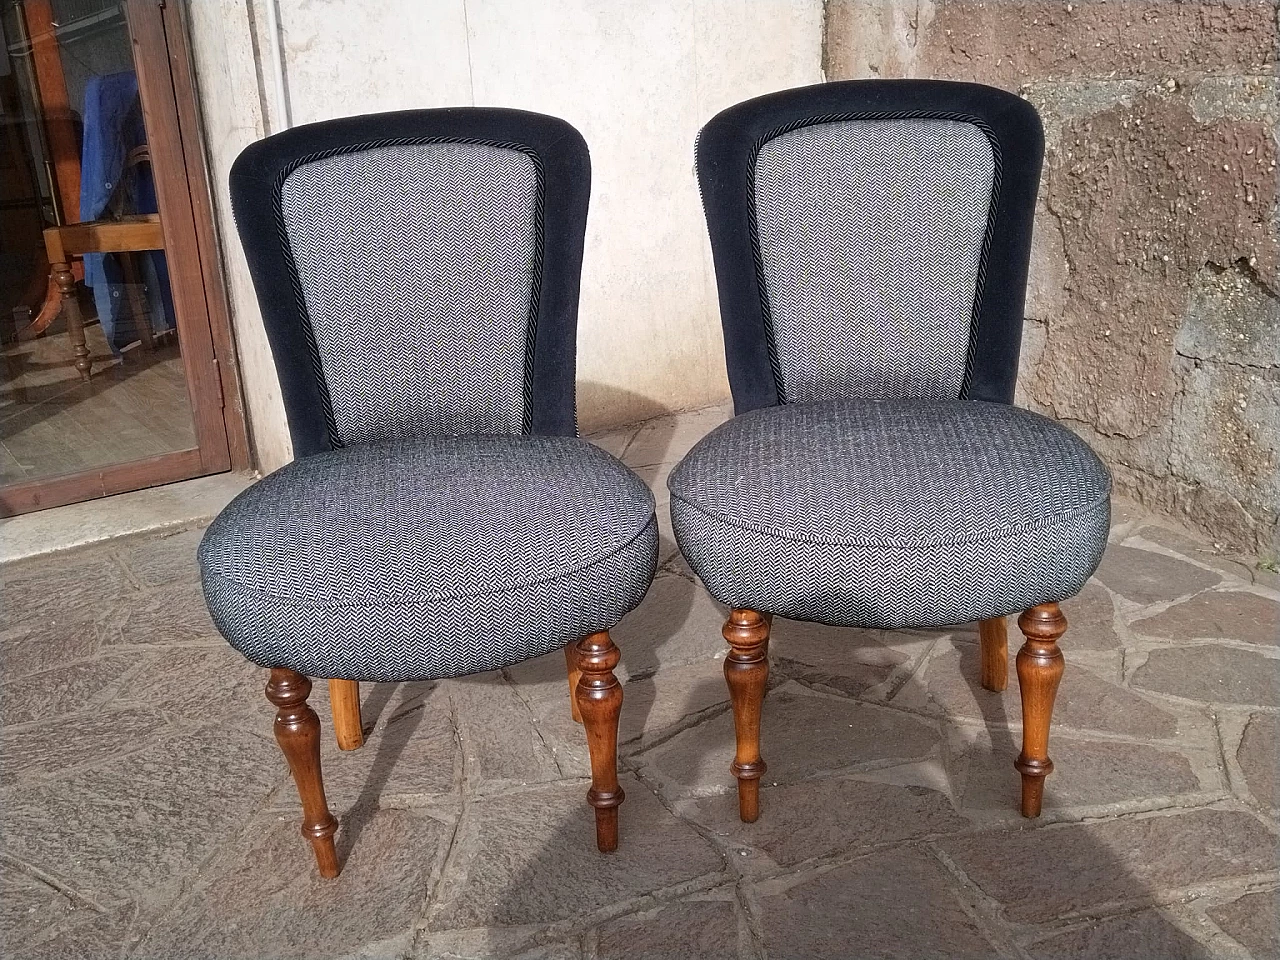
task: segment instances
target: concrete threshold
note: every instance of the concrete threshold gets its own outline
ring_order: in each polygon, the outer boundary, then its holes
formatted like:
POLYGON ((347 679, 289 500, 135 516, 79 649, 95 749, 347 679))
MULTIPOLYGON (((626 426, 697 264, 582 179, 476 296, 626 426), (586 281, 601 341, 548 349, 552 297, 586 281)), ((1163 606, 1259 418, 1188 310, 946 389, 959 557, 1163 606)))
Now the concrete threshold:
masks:
POLYGON ((195 525, 210 520, 236 495, 254 482, 258 475, 248 472, 228 472, 45 510, 0 520, 0 564, 58 552, 117 537, 195 525))

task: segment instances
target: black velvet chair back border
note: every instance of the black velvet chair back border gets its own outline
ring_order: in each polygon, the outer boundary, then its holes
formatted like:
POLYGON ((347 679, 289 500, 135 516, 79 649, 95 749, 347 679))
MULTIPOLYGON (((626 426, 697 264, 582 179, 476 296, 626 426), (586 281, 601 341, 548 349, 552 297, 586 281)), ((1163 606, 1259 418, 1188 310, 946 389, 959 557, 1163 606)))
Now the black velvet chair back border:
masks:
POLYGON ((589 153, 581 134, 563 120, 525 111, 496 108, 460 107, 385 113, 336 119, 295 127, 248 146, 235 161, 229 177, 233 211, 250 270, 279 379, 295 456, 303 457, 343 445, 335 430, 333 413, 281 214, 281 188, 288 175, 304 163, 343 153, 389 146, 457 142, 521 150, 534 160, 538 173, 538 257, 526 371, 524 432, 531 435, 576 435, 575 388, 576 332, 582 258, 591 177, 589 153))
POLYGON ((1034 214, 1044 148, 1043 129, 1034 107, 1014 94, 974 83, 926 80, 870 80, 827 83, 773 93, 732 106, 710 119, 699 135, 696 149, 697 169, 715 265, 728 372, 737 414, 784 401, 773 349, 756 227, 753 186, 756 157, 769 140, 808 125, 848 120, 930 119, 964 121, 978 126, 991 142, 996 171, 988 231, 985 239, 962 394, 963 398, 1012 403, 1017 371, 1034 214))

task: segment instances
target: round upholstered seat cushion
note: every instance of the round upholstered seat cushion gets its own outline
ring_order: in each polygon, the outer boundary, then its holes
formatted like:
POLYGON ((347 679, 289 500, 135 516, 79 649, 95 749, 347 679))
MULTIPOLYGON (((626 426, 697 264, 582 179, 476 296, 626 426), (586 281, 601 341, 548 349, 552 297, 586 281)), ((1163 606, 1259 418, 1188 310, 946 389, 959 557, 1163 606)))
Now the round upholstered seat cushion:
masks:
POLYGON ((670 475, 672 521, 679 546, 712 595, 726 604, 831 624, 886 628, 945 625, 983 619, 1074 596, 1100 562, 1109 529, 1109 474, 1092 450, 1069 430, 1037 414, 1003 404, 939 400, 840 400, 784 405, 753 411, 727 422, 700 441, 670 475))
POLYGON ((654 573, 657 538, 653 496, 643 482, 610 455, 577 438, 464 435, 349 447, 295 461, 237 496, 211 524, 198 550, 204 591, 214 621, 233 647, 258 664, 290 667, 312 677, 394 681, 441 678, 492 669, 546 653, 586 634, 610 628, 643 598, 654 573))

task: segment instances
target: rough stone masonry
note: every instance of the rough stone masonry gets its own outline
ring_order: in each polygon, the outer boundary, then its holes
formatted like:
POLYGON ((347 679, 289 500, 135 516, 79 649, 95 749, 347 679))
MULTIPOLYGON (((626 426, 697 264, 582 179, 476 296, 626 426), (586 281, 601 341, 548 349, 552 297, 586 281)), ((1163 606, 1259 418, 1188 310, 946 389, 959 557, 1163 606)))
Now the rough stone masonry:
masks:
POLYGON ((1273 562, 1280 553, 1280 253, 1277 184, 1278 56, 1280 11, 1276 0, 828 0, 824 51, 827 78, 924 77, 978 81, 1017 91, 1034 103, 1044 118, 1047 143, 1028 300, 1019 402, 1064 421, 1089 440, 1111 465, 1118 489, 1153 508, 1180 515, 1220 544, 1273 562))

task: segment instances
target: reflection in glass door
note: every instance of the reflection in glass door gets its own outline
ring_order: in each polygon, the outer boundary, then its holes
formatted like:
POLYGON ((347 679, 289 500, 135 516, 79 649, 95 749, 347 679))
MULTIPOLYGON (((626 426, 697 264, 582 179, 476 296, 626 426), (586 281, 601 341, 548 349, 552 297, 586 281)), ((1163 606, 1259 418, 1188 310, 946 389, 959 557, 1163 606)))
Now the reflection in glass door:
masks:
POLYGON ((0 237, 0 497, 10 513, 227 468, 226 437, 221 421, 220 383, 213 355, 184 161, 159 5, 115 0, 0 0, 5 55, 0 67, 0 237))

